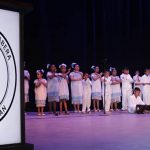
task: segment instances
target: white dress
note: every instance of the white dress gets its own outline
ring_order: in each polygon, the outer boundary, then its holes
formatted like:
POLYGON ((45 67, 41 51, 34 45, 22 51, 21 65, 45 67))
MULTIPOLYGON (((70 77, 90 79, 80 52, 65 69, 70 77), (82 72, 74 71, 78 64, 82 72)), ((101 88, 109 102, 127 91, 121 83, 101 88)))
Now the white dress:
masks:
POLYGON ((87 80, 83 79, 82 81, 83 85, 83 100, 82 107, 82 111, 85 112, 87 108, 87 111, 90 111, 91 101, 91 86, 92 84, 89 78, 87 80))
POLYGON ((137 84, 141 83, 141 77, 136 75, 134 77, 133 75, 134 84, 134 88, 137 87, 141 89, 142 89, 142 86, 140 85, 135 85, 137 82, 137 84))
POLYGON ((62 73, 59 73, 60 77, 59 75, 59 99, 62 100, 69 100, 69 95, 68 82, 68 77, 67 75, 66 79, 62 77, 61 78, 62 73))
MULTIPOLYGON (((71 90, 72 104, 82 104, 83 95, 83 91, 82 80, 78 81, 71 81, 71 90)), ((75 79, 82 78, 82 74, 84 73, 81 72, 71 72, 70 75, 70 77, 74 77, 75 79)))
POLYGON ((92 99, 95 100, 101 100, 102 99, 101 96, 102 96, 101 93, 101 79, 94 80, 94 77, 95 79, 98 75, 94 73, 91 74, 92 84, 92 99))
POLYGON ((112 80, 111 82, 111 77, 107 77, 106 79, 106 77, 102 77, 102 88, 103 102, 104 105, 104 93, 105 95, 105 111, 109 111, 110 109, 111 100, 112 90, 111 86, 112 80), (104 81, 105 79, 105 83, 104 85, 104 81), (104 92, 105 90, 105 94, 104 92))
POLYGON ((29 102, 29 83, 30 75, 28 71, 29 70, 24 70, 24 99, 25 103, 28 102, 29 102))
POLYGON ((131 96, 130 95, 128 106, 128 112, 131 113, 135 113, 136 111, 136 105, 145 105, 140 96, 139 96, 136 98, 134 94, 131 96))
MULTIPOLYGON (((142 87, 143 100, 145 104, 150 105, 150 85, 144 85, 142 87)), ((144 75, 143 75, 141 79, 141 83, 149 83, 150 84, 150 76, 144 75)))
MULTIPOLYGON (((46 103, 47 93, 47 89, 45 85, 43 84, 41 84, 37 87, 35 87, 35 94, 36 106, 39 107, 44 107, 46 103)), ((46 84, 47 84, 47 81, 44 79, 38 80, 40 79, 36 79, 34 82, 34 84, 36 84, 40 81, 41 81, 46 84)))
MULTIPOLYGON (((120 83, 116 84, 113 84, 111 86, 112 90, 111 101, 112 103, 117 102, 117 103, 121 101, 121 88, 120 83)), ((111 76, 112 83, 114 82, 112 81, 116 82, 114 81, 120 81, 120 80, 119 76, 111 76)))
POLYGON ((50 73, 49 71, 47 74, 47 81, 48 83, 47 88, 48 98, 48 102, 53 102, 54 101, 59 102, 59 77, 57 77, 58 75, 58 73, 55 73, 56 77, 53 77, 52 79, 48 77, 52 75, 51 71, 50 73))
POLYGON ((120 77, 122 82, 122 110, 127 110, 128 104, 128 100, 129 98, 132 94, 132 86, 133 80, 130 75, 131 74, 126 74, 122 73, 120 77))

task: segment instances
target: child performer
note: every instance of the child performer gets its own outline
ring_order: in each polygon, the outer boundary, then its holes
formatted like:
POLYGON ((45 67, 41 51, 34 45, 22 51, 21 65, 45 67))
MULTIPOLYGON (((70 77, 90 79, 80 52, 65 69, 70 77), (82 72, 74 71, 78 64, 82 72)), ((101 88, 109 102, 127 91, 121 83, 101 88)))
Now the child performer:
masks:
POLYGON ((111 85, 112 92, 111 99, 111 111, 113 111, 113 107, 114 105, 114 110, 118 111, 117 104, 117 103, 121 102, 121 85, 120 87, 121 80, 119 76, 117 76, 117 72, 116 68, 110 68, 111 74, 112 74, 111 77, 112 84, 111 85))
MULTIPOLYGON (((29 71, 25 69, 24 72, 24 99, 25 105, 24 103, 25 108, 23 109, 26 109, 26 103, 29 102, 29 86, 30 76, 29 71)), ((24 62, 24 66, 25 68, 25 64, 24 62)))
POLYGON ((56 102, 59 102, 59 80, 58 73, 56 73, 57 70, 55 65, 53 63, 52 65, 48 64, 47 66, 47 70, 48 68, 49 70, 47 73, 48 86, 47 88, 48 96, 49 110, 51 114, 52 110, 52 102, 53 104, 54 113, 57 117, 58 113, 56 112, 56 108, 57 104, 56 102))
POLYGON ((72 63, 72 65, 71 65, 74 70, 74 71, 70 73, 71 83, 71 89, 72 103, 74 106, 74 111, 76 112, 80 112, 80 104, 82 104, 83 94, 82 78, 83 74, 84 73, 80 72, 80 68, 78 64, 76 63, 72 63))
POLYGON ((140 96, 141 95, 140 92, 141 92, 140 88, 136 87, 135 86, 133 93, 133 95, 129 97, 129 101, 128 110, 129 113, 137 113, 135 112, 140 113, 144 113, 145 110, 146 112, 146 107, 147 107, 142 100, 140 96))
POLYGON ((38 109, 38 115, 43 115, 41 116, 45 115, 44 112, 44 108, 46 103, 47 91, 47 81, 44 79, 43 78, 44 70, 37 70, 37 78, 34 82, 35 86, 35 94, 36 106, 38 109))
POLYGON ((99 67, 97 66, 92 66, 91 69, 95 72, 91 74, 92 84, 92 97, 94 109, 94 112, 99 111, 100 111, 99 106, 99 100, 103 99, 101 97, 101 77, 102 73, 99 73, 99 67))
POLYGON ((82 108, 82 112, 85 113, 86 111, 87 108, 87 113, 90 113, 91 99, 91 86, 92 84, 89 78, 89 74, 87 73, 85 73, 83 77, 82 84, 83 82, 83 99, 82 108))
POLYGON ((120 77, 122 82, 122 110, 127 110, 128 104, 128 102, 129 96, 133 95, 132 94, 132 86, 133 80, 130 75, 129 73, 129 69, 128 68, 124 68, 123 71, 123 72, 120 77))
POLYGON ((134 88, 137 87, 141 89, 141 77, 139 72, 138 69, 135 73, 135 76, 133 76, 134 84, 134 88))
POLYGON ((145 69, 145 74, 142 76, 141 81, 142 85, 143 85, 142 89, 143 93, 142 92, 143 96, 143 101, 146 105, 150 105, 150 75, 149 77, 150 73, 150 70, 149 69, 145 69))
POLYGON ((112 81, 111 80, 110 73, 107 69, 104 73, 104 76, 102 78, 102 86, 103 100, 103 105, 105 102, 105 108, 104 108, 106 113, 108 113, 110 111, 111 97, 112 91, 111 87, 112 81))
POLYGON ((58 74, 60 78, 59 85, 59 92, 60 106, 60 114, 62 114, 62 104, 64 104, 65 112, 67 114, 69 114, 67 107, 67 102, 65 102, 69 100, 69 96, 68 81, 69 83, 68 76, 69 72, 70 74, 70 70, 69 68, 67 73, 66 70, 67 65, 63 63, 60 65, 59 66, 59 67, 61 71, 62 72, 58 74))

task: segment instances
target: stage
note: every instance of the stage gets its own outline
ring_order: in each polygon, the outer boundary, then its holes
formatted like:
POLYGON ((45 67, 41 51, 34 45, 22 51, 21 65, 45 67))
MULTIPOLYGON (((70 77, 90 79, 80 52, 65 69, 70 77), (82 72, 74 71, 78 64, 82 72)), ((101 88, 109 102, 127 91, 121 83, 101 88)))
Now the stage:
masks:
POLYGON ((36 116, 36 113, 31 113, 31 112, 26 115, 26 136, 27 142, 35 144, 35 150, 150 150, 150 114, 144 114, 140 115, 134 114, 129 114, 126 112, 114 112, 109 116, 102 116, 103 112, 97 113, 86 114, 76 113, 70 113, 70 115, 65 115, 55 116, 51 114, 46 113, 46 116, 36 116))

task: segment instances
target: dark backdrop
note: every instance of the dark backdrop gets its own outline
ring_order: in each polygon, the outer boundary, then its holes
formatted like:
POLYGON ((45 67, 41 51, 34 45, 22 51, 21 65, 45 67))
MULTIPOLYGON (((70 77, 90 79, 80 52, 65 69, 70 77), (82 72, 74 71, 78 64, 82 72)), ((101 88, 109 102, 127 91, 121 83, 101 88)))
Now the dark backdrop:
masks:
POLYGON ((149 51, 150 47, 149 37, 150 33, 150 0, 35 0, 37 1, 29 0, 22 0, 33 4, 34 8, 32 12, 25 16, 25 24, 24 28, 25 34, 25 60, 27 64, 27 67, 31 74, 31 88, 30 95, 31 99, 34 99, 33 92, 33 80, 35 77, 35 70, 41 68, 46 69, 46 63, 54 63, 57 65, 63 62, 69 65, 73 62, 79 63, 82 71, 89 71, 91 65, 98 64, 103 69, 105 60, 107 60, 107 67, 111 66, 117 68, 121 71, 122 67, 127 66, 130 68, 132 74, 138 68, 143 74, 143 69, 146 67, 150 67, 149 63, 150 59, 149 51))

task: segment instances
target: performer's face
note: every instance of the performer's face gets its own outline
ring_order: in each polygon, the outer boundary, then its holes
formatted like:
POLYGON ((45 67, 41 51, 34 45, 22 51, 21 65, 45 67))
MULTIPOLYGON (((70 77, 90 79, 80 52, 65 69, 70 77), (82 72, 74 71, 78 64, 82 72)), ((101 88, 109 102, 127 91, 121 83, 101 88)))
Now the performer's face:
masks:
POLYGON ((116 76, 117 75, 117 71, 115 70, 113 70, 112 73, 113 76, 116 76))
POLYGON ((84 79, 87 79, 89 76, 87 73, 84 75, 84 79))
POLYGON ((149 75, 149 71, 148 68, 145 72, 146 75, 149 75))
POLYGON ((137 98, 137 96, 140 96, 140 91, 136 90, 135 92, 134 90, 134 94, 137 98))
POLYGON ((127 74, 129 74, 129 70, 128 69, 124 69, 124 73, 127 74))
POLYGON ((51 65, 50 71, 51 70, 53 72, 57 71, 56 70, 56 66, 55 65, 51 65))
POLYGON ((39 72, 37 74, 37 78, 40 79, 42 78, 43 74, 39 72))
POLYGON ((61 72, 64 73, 66 72, 66 67, 64 66, 61 67, 61 72))
POLYGON ((109 77, 110 73, 111 72, 107 71, 105 73, 105 77, 109 77))
POLYGON ((80 69, 79 65, 75 65, 75 71, 79 71, 80 69))
POLYGON ((99 67, 96 67, 95 70, 96 73, 100 72, 99 71, 99 67))

